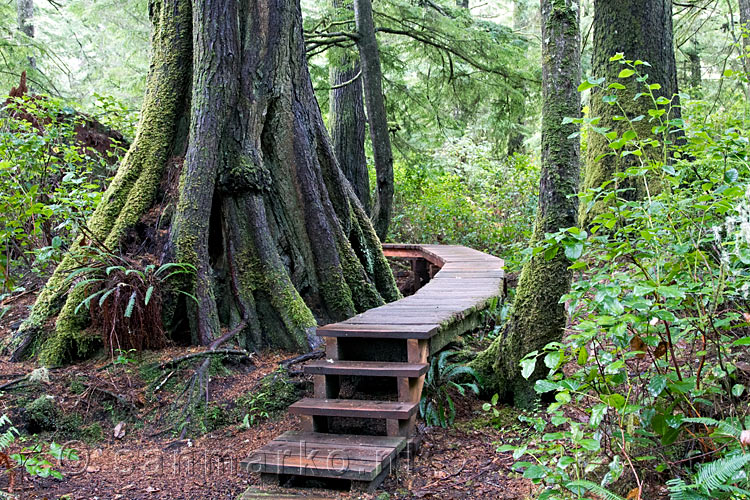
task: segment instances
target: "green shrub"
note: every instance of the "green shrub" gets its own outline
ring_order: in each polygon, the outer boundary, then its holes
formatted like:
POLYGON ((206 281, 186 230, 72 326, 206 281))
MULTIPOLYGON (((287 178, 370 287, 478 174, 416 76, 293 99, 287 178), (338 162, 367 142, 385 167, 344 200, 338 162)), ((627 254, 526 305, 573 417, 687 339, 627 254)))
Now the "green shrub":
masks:
POLYGON ((11 290, 16 286, 22 272, 42 273, 50 264, 56 264, 70 244, 72 236, 77 233, 99 201, 105 181, 114 171, 114 164, 123 150, 115 144, 105 152, 100 152, 92 147, 83 146, 79 133, 91 125, 85 116, 77 113, 61 99, 45 96, 11 98, 0 113, 0 212, 3 216, 0 226, 0 292, 11 290))
MULTIPOLYGON (((668 480, 671 498, 729 499, 749 495, 750 454, 740 441, 740 429, 749 427, 747 375, 740 367, 747 365, 750 340, 750 314, 746 313, 750 289, 750 176, 747 163, 748 141, 744 131, 734 128, 714 130, 698 121, 686 125, 681 119, 666 119, 671 101, 655 97, 636 64, 623 60, 645 86, 641 98, 651 99, 653 132, 661 136, 661 143, 632 134, 622 137, 599 125, 595 116, 579 120, 609 138, 612 154, 641 160, 616 176, 615 182, 582 195, 582 202, 589 206, 601 199, 609 209, 594 219, 588 233, 573 227, 552 235, 536 251, 550 258, 561 250, 571 259, 575 273, 571 291, 563 297, 572 321, 571 330, 563 342, 550 344, 543 351, 530 353, 521 363, 522 374, 530 375, 538 362, 550 369, 547 379, 536 382, 536 391, 554 400, 540 419, 544 434, 519 446, 504 446, 499 449, 513 452, 525 477, 547 486, 540 498, 561 498, 593 492, 607 498, 620 498, 605 488, 625 490, 668 480), (637 202, 616 181, 655 182, 663 189, 637 202), (677 146, 674 140, 682 130, 685 143, 677 146), (670 162, 645 160, 653 157, 670 158, 670 162), (663 152, 654 156, 652 148, 663 148, 663 152)), ((608 99, 616 105, 616 92, 610 84, 608 99)))
POLYGON ((526 244, 532 228, 538 188, 538 167, 529 156, 518 155, 502 160, 496 159, 486 143, 475 144, 468 136, 457 140, 449 141, 431 156, 420 156, 396 163, 394 167, 395 183, 394 215, 389 239, 398 242, 459 244, 506 257, 510 268, 515 269, 520 261, 520 249, 526 244))

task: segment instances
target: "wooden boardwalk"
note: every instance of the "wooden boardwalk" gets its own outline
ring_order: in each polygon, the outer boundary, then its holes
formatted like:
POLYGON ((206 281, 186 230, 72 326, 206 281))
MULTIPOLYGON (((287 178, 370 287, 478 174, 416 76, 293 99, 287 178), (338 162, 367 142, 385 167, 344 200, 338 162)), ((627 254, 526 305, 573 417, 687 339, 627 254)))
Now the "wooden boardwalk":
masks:
POLYGON ((421 286, 412 296, 367 311, 342 322, 319 327, 316 333, 326 339, 326 359, 310 363, 305 368, 305 372, 314 376, 315 397, 304 399, 290 406, 289 411, 301 417, 304 432, 286 432, 244 460, 243 467, 274 483, 295 476, 319 477, 350 480, 353 488, 374 490, 389 472, 393 463, 407 446, 414 450, 416 414, 430 355, 440 350, 457 336, 473 329, 481 322, 481 313, 501 291, 503 276, 503 260, 463 246, 423 245, 383 245, 386 256, 410 259, 415 276, 421 286), (352 396, 343 397, 347 385, 364 386, 352 396), (348 433, 353 424, 358 434, 348 433), (376 420, 382 425, 362 423, 376 420))

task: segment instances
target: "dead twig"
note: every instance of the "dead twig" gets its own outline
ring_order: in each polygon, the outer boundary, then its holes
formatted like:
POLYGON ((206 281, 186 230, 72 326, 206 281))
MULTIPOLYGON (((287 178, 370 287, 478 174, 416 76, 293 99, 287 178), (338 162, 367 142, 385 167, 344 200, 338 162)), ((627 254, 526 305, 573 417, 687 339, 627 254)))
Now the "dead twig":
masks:
POLYGON ((299 356, 287 359, 280 362, 279 365, 284 368, 288 368, 295 364, 300 363, 311 360, 318 359, 325 357, 325 351, 313 351, 299 356))
POLYGON ((0 386, 0 391, 6 389, 7 389, 15 385, 28 379, 28 375, 24 375, 24 376, 14 379, 1 385, 0 386))

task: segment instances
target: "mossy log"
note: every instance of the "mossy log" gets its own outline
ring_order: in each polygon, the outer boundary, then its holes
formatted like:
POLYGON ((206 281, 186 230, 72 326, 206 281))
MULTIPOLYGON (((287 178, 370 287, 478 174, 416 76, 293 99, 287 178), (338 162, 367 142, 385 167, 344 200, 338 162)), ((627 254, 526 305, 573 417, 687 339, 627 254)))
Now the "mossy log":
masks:
POLYGON ((75 251, 95 240, 113 251, 126 253, 137 260, 156 255, 161 262, 175 261, 195 265, 197 274, 182 285, 198 299, 196 303, 177 294, 165 310, 165 321, 174 341, 209 345, 222 335, 221 328, 238 330, 239 343, 248 350, 268 346, 307 350, 316 323, 342 320, 353 314, 398 298, 398 290, 371 223, 338 165, 315 98, 305 58, 299 0, 151 0, 149 8, 152 25, 152 58, 137 136, 88 224, 90 237, 80 237, 41 292, 30 316, 11 342, 14 359, 38 352, 43 363, 54 365, 91 355, 101 345, 96 334, 87 332, 88 315, 74 311, 83 298, 83 288, 72 290, 66 275, 78 264, 75 251))

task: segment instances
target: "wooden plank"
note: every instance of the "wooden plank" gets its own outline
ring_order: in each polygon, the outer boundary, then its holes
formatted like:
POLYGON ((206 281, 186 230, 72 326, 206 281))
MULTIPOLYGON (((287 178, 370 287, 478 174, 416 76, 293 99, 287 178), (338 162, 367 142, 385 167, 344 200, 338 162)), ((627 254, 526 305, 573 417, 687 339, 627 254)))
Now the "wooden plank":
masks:
POLYGON ((379 338, 402 339, 420 338, 424 339, 429 338, 439 330, 440 324, 406 325, 378 325, 346 324, 338 323, 324 326, 317 329, 317 335, 325 337, 366 337, 379 338))
POLYGON ((373 362, 363 361, 337 361, 331 364, 325 360, 319 360, 307 364, 304 368, 304 372, 309 374, 340 375, 374 376, 389 377, 418 377, 426 373, 428 366, 426 363, 373 362))
POLYGON ((357 418, 381 418, 404 419, 415 413, 418 403, 382 401, 338 399, 323 399, 305 398, 289 406, 290 413, 307 415, 353 417, 357 418))
POLYGON ((294 431, 286 431, 275 439, 284 441, 297 442, 303 440, 309 443, 332 444, 337 444, 343 446, 349 446, 355 444, 362 446, 372 446, 379 447, 388 446, 396 448, 403 447, 405 443, 403 439, 384 436, 352 435, 353 434, 335 434, 294 431))

